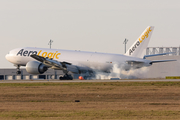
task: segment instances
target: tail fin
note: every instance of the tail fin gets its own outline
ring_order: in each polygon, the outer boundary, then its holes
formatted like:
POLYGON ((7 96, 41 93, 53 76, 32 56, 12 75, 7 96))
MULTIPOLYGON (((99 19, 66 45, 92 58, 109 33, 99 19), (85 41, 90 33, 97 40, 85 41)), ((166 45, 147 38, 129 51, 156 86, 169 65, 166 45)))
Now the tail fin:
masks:
POLYGON ((143 58, 145 50, 146 50, 148 44, 154 28, 153 26, 148 26, 140 36, 129 49, 125 54, 125 55, 135 57, 143 58))

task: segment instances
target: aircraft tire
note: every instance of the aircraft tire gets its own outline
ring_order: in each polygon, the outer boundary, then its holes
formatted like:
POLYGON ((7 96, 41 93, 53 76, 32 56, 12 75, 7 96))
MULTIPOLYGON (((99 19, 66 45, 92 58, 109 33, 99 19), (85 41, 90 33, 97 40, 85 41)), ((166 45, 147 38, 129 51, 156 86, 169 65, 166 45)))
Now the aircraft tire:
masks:
POLYGON ((16 71, 17 76, 18 75, 21 74, 21 71, 16 71))
POLYGON ((73 80, 73 77, 70 75, 67 76, 59 77, 59 80, 73 80))

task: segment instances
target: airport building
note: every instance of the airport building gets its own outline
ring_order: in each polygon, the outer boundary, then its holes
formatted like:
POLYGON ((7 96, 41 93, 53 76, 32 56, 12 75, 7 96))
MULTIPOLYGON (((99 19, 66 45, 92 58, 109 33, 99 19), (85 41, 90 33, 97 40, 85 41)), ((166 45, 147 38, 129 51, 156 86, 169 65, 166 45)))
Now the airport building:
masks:
POLYGON ((41 79, 59 79, 59 76, 63 75, 63 72, 60 70, 54 70, 50 69, 45 72, 44 74, 38 75, 32 75, 27 72, 26 69, 21 69, 21 74, 17 75, 16 72, 18 70, 14 69, 0 69, 0 80, 27 80, 34 79, 32 80, 41 79))
POLYGON ((180 56, 180 47, 148 47, 146 50, 146 55, 160 54, 163 53, 171 53, 171 52, 173 53, 166 56, 172 56, 172 55, 176 56, 180 56))
MULTIPOLYGON (((144 73, 142 73, 146 75, 142 76, 146 78, 164 78, 168 76, 180 76, 180 47, 148 47, 146 50, 146 55, 159 54, 163 53, 172 52, 172 54, 166 54, 168 55, 149 57, 145 59, 154 60, 176 60, 178 61, 159 63, 155 63, 151 66, 147 68, 148 70, 144 73)), ((16 80, 16 79, 20 80, 33 79, 33 80, 38 79, 58 79, 60 78, 58 77, 63 75, 63 72, 60 70, 54 70, 50 69, 43 74, 39 75, 32 75, 28 73, 27 72, 25 69, 21 69, 21 74, 19 75, 16 74, 16 70, 15 68, 13 69, 0 69, 0 80, 16 80)), ((76 78, 78 78, 79 75, 76 74, 72 75, 76 78)))
POLYGON ((172 52, 172 54, 169 54, 161 56, 156 56, 147 58, 147 59, 152 60, 176 60, 178 61, 169 62, 159 63, 155 63, 151 66, 149 68, 148 72, 145 74, 147 74, 147 78, 166 78, 168 76, 180 76, 180 47, 148 47, 146 50, 146 55, 158 54, 172 52))

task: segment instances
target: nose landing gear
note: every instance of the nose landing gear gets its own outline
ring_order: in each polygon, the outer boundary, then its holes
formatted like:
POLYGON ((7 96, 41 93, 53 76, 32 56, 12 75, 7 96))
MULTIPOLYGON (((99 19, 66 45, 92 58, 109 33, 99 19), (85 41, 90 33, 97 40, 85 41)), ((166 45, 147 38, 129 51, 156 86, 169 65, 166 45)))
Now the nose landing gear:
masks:
POLYGON ((17 70, 19 71, 16 71, 17 76, 18 75, 21 74, 21 71, 17 70))
POLYGON ((16 74, 18 75, 21 74, 20 65, 15 65, 17 68, 16 74))

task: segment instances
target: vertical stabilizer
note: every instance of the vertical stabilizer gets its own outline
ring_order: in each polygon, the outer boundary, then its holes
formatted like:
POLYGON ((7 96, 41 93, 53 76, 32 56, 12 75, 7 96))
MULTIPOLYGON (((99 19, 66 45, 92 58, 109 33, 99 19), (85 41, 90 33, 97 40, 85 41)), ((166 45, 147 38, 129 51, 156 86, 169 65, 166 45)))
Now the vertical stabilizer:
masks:
POLYGON ((145 30, 140 36, 128 50, 125 54, 125 55, 134 57, 143 58, 144 54, 149 42, 151 36, 154 28, 153 26, 148 26, 145 30))

